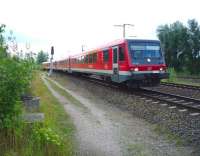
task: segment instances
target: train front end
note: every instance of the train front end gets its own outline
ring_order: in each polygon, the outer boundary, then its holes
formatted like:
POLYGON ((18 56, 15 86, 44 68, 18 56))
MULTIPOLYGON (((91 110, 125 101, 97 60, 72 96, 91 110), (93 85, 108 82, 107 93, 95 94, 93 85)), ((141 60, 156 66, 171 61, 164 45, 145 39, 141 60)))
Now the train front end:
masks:
POLYGON ((141 85, 154 86, 159 84, 161 79, 165 79, 169 77, 169 75, 166 70, 167 69, 164 58, 164 54, 162 53, 160 45, 160 41, 154 40, 127 40, 129 56, 129 70, 131 73, 131 80, 127 83, 131 83, 128 85, 136 84, 141 85))

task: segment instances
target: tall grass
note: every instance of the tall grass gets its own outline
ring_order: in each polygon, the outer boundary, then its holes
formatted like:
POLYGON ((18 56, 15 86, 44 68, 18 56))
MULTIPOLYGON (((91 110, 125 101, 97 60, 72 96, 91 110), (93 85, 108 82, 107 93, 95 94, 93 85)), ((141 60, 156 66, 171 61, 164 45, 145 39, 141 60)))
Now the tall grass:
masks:
POLYGON ((41 105, 40 111, 45 114, 45 119, 43 122, 33 123, 27 123, 21 121, 20 125, 15 129, 11 129, 4 131, 0 131, 0 156, 69 156, 74 154, 74 148, 75 144, 73 140, 74 140, 74 126, 69 117, 64 110, 62 105, 54 98, 48 89, 43 83, 40 77, 38 72, 37 72, 32 82, 30 90, 33 95, 40 97, 41 105))
POLYGON ((174 68, 168 68, 167 72, 169 73, 169 79, 167 79, 167 82, 176 82, 177 80, 177 74, 174 68))
MULTIPOLYGON (((54 141, 57 140, 56 143, 59 148, 57 149, 54 148, 52 152, 54 156, 68 156, 73 155, 74 147, 75 147, 74 136, 74 131, 75 129, 73 124, 69 116, 65 111, 63 105, 61 105, 58 101, 51 93, 48 89, 43 83, 40 76, 39 77, 39 73, 37 73, 35 78, 32 84, 32 94, 40 97, 41 107, 41 111, 44 112, 45 116, 45 121, 44 123, 45 127, 48 127, 48 129, 45 129, 39 131, 44 133, 46 136, 46 133, 51 134, 54 141)), ((47 153, 48 156, 50 153, 47 153)))

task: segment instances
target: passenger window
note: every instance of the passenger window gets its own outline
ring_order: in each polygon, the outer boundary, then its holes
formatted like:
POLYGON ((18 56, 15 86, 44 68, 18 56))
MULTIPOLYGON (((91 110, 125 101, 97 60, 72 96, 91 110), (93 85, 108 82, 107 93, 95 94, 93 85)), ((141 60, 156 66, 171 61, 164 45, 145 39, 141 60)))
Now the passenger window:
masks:
POLYGON ((86 55, 85 60, 86 65, 88 62, 88 55, 86 55))
POLYGON ((104 50, 103 53, 103 58, 104 62, 108 62, 109 58, 109 50, 104 50))
POLYGON ((124 61, 125 59, 124 48, 123 47, 119 47, 119 61, 124 61))
POLYGON ((92 54, 90 54, 89 57, 89 63, 92 63, 92 54))
POLYGON ((84 61, 84 56, 81 56, 81 62, 83 65, 84 61))
POLYGON ((97 53, 94 53, 93 56, 93 63, 96 63, 97 61, 97 53))

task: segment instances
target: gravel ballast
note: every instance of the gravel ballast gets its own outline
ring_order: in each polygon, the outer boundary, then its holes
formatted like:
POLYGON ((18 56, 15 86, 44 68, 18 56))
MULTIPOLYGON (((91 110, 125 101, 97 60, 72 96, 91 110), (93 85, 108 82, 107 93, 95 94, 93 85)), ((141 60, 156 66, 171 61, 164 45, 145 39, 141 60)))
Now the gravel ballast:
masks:
POLYGON ((181 148, 187 149, 187 151, 190 151, 190 155, 198 156, 200 151, 198 151, 200 143, 200 116, 195 114, 189 115, 192 113, 181 109, 179 109, 173 106, 169 106, 168 104, 162 103, 132 94, 125 93, 117 89, 110 88, 94 84, 85 80, 83 80, 63 74, 58 74, 52 78, 59 82, 64 86, 65 86, 72 91, 77 92, 83 96, 85 96, 90 99, 98 101, 99 98, 104 101, 107 105, 111 107, 116 106, 122 110, 128 111, 130 113, 135 117, 139 118, 144 119, 156 127, 155 129, 160 133, 166 133, 167 137, 171 138, 172 144, 176 144, 178 143, 181 148), (177 138, 173 136, 174 133, 178 137, 177 138), (171 135, 169 135, 168 130, 171 135), (194 150, 192 150, 194 146, 194 150))

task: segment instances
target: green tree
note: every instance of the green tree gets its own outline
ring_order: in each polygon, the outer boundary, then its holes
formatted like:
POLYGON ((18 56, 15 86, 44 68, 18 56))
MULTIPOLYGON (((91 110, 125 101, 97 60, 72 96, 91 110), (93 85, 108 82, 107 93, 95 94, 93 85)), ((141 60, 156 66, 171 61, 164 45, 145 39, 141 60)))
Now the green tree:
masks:
POLYGON ((181 22, 178 21, 170 25, 159 26, 157 30, 158 36, 160 40, 165 53, 166 63, 167 63, 169 67, 173 67, 178 70, 181 70, 182 66, 182 62, 184 61, 184 51, 185 41, 187 34, 187 30, 181 22))
POLYGON ((3 23, 0 27, 0 58, 8 56, 7 55, 6 48, 7 50, 5 43, 5 42, 3 34, 5 31, 5 26, 3 23))
POLYGON ((192 74, 196 74, 200 73, 200 26, 199 26, 197 21, 193 19, 188 21, 188 32, 187 30, 188 37, 188 41, 187 39, 188 44, 187 57, 188 58, 186 63, 188 68, 192 74))
POLYGON ((37 60, 36 60, 38 64, 42 64, 44 62, 48 61, 49 56, 48 53, 46 53, 41 50, 37 55, 37 60))
POLYGON ((12 129, 16 128, 16 124, 20 121, 18 117, 19 117, 21 109, 21 98, 20 100, 21 95, 25 93, 26 92, 31 80, 32 76, 32 67, 31 63, 27 60, 23 60, 18 58, 9 56, 9 58, 6 54, 6 45, 3 36, 3 34, 5 26, 4 25, 0 27, 0 52, 1 56, 0 57, 0 132, 2 132, 2 129, 6 131, 10 129, 12 129))
POLYGON ((197 22, 198 21, 192 20, 188 20, 188 24, 189 25, 185 26, 180 22, 178 21, 172 24, 168 25, 162 25, 158 27, 157 32, 158 38, 160 39, 163 50, 164 49, 167 66, 175 68, 178 71, 183 71, 186 69, 192 74, 196 74, 200 73, 200 67, 199 69, 200 61, 200 28, 197 22))

